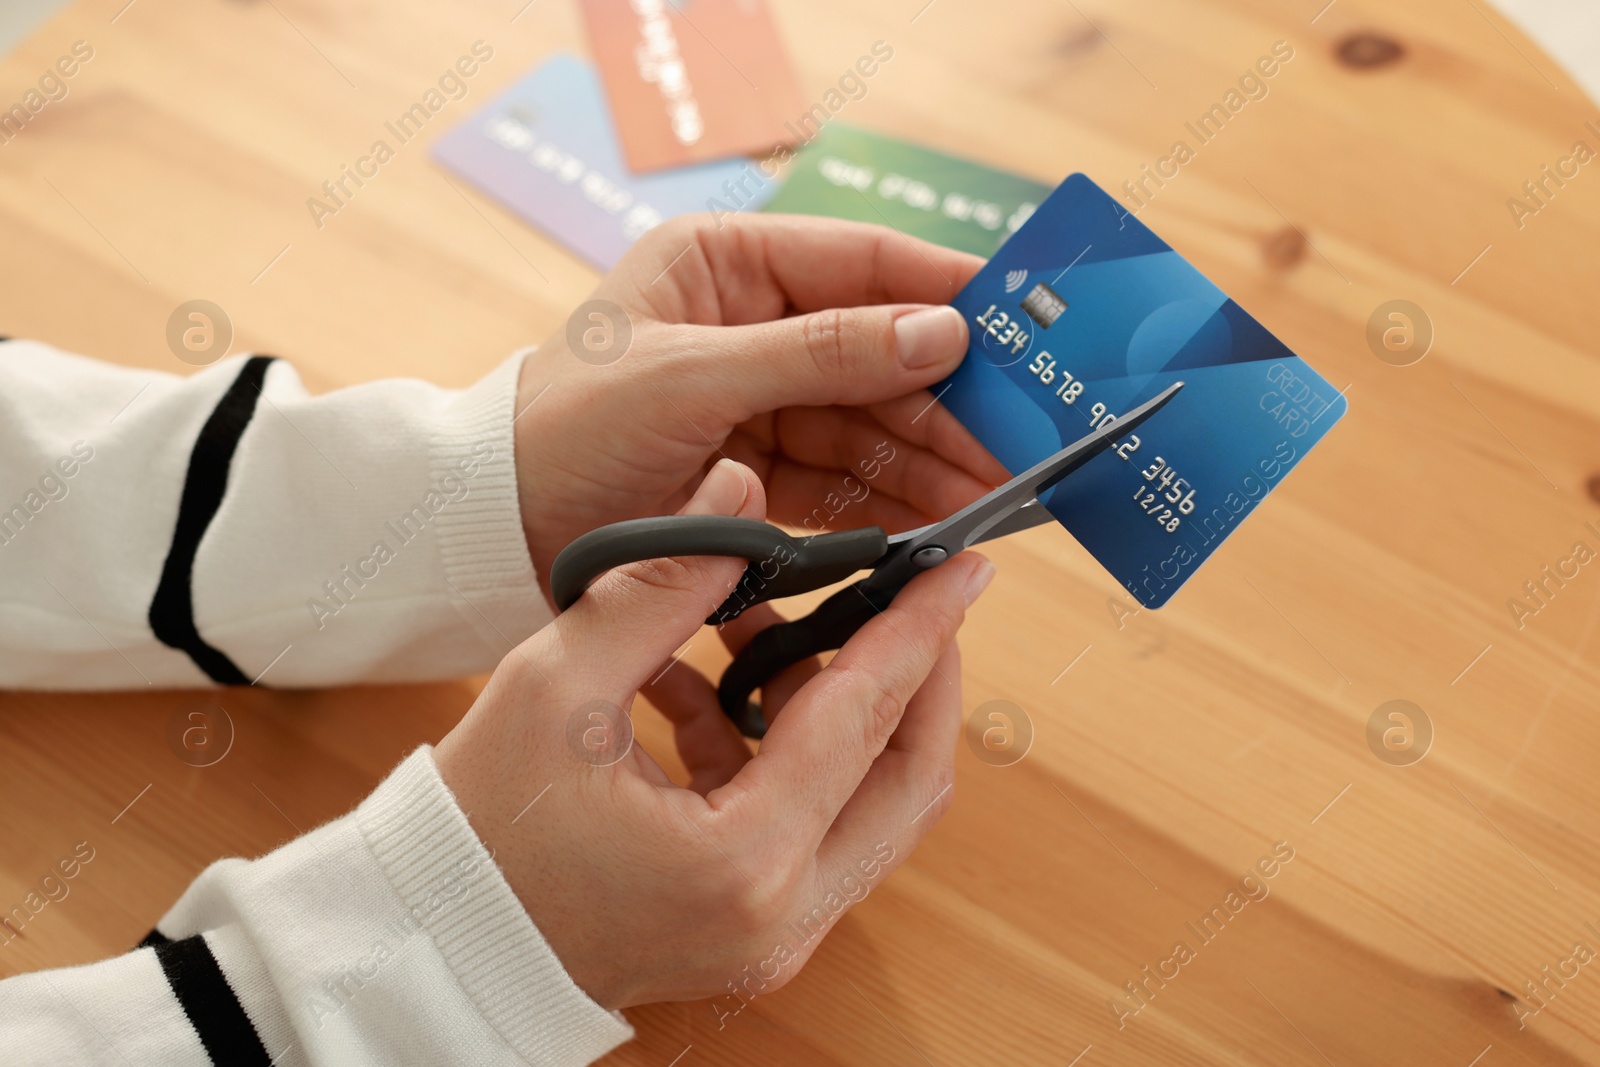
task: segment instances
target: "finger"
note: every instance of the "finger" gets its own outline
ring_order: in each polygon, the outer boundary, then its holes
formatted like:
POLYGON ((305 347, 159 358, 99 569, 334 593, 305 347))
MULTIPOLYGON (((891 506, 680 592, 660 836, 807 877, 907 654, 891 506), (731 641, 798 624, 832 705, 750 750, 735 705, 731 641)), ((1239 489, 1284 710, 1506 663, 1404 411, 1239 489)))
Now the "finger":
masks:
MULTIPOLYGON (((555 643, 555 648, 542 650, 559 656, 563 672, 581 672, 587 685, 621 704, 658 674, 673 653, 703 625, 705 619, 731 591, 747 565, 740 559, 720 557, 685 557, 634 562, 604 574, 548 628, 530 640, 555 643)), ((724 459, 712 468, 691 500, 681 509, 683 514, 722 514, 761 519, 766 512, 763 486, 746 466, 724 459)))
MULTIPOLYGON (((871 768, 900 722, 903 708, 928 678, 945 646, 953 639, 969 603, 982 591, 994 572, 991 563, 974 553, 966 553, 915 578, 888 607, 861 627, 824 669, 793 698, 765 736, 760 752, 728 786, 755 811, 794 811, 796 834, 817 843, 871 768)), ((952 686, 952 680, 933 674, 933 685, 952 686)))
POLYGON ((726 217, 720 225, 709 215, 687 216, 657 228, 637 245, 629 258, 643 258, 636 273, 654 279, 642 294, 664 319, 718 325, 742 325, 774 319, 790 312, 889 303, 947 304, 985 264, 980 257, 935 245, 882 226, 814 216, 761 214, 726 217))
POLYGON ((824 529, 878 525, 891 532, 913 528, 946 517, 923 512, 887 494, 868 494, 862 508, 852 510, 847 517, 840 519, 842 474, 839 470, 811 466, 774 452, 771 443, 763 444, 759 435, 743 427, 724 443, 723 452, 757 470, 766 488, 769 516, 777 521, 801 528, 808 534, 822 533, 824 529))
POLYGON ((726 232, 750 253, 750 265, 763 268, 794 309, 804 312, 869 303, 913 302, 943 304, 953 299, 984 265, 983 258, 913 238, 886 227, 811 216, 764 215, 743 217, 738 227, 726 232))
POLYGON ((699 402, 712 413, 738 423, 755 414, 793 405, 867 404, 915 392, 949 375, 967 353, 968 329, 962 314, 946 305, 894 304, 862 307, 838 307, 745 326, 731 327, 682 326, 670 328, 675 335, 670 354, 660 361, 661 373, 707 383, 699 402))
POLYGON ((699 670, 677 660, 641 692, 672 723, 677 751, 690 775, 690 788, 702 795, 728 782, 750 759, 750 751, 741 735, 719 706, 715 687, 699 670))
POLYGON ((870 405, 866 410, 889 430, 915 445, 927 448, 957 465, 979 480, 997 485, 1009 480, 1011 474, 930 392, 906 395, 870 405))
POLYGON ((805 660, 785 668, 767 680, 760 689, 760 702, 763 718, 770 728, 796 694, 824 668, 819 657, 809 657, 805 660))
POLYGON ((855 868, 863 856, 875 856, 891 868, 904 860, 954 801, 954 755, 961 733, 960 653, 956 642, 949 643, 937 662, 937 672, 913 696, 899 725, 884 750, 830 828, 818 852, 818 868, 829 885, 849 874, 862 875, 855 868), (884 844, 894 853, 887 860, 882 854, 884 844), (952 685, 943 685, 940 678, 950 678, 952 685))
POLYGON ((784 455, 816 467, 832 467, 842 471, 833 495, 851 501, 877 491, 885 492, 930 515, 947 516, 991 490, 994 485, 980 480, 933 451, 916 445, 886 428, 880 421, 857 408, 790 408, 777 413, 777 442, 784 455))
POLYGON ((840 493, 841 475, 838 470, 818 468, 786 460, 778 460, 768 470, 770 512, 779 520, 801 528, 809 536, 832 530, 877 525, 891 532, 918 527, 945 517, 923 511, 887 494, 873 493, 858 503, 851 503, 840 493))

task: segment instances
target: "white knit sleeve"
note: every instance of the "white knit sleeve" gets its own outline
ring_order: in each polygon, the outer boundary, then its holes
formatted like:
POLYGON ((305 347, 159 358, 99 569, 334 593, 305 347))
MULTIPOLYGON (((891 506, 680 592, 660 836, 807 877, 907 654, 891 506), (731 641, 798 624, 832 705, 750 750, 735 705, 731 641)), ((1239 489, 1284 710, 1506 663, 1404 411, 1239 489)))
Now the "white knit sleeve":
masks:
POLYGON ((0 686, 12 688, 139 688, 252 683, 285 686, 433 679, 487 671, 514 645, 551 618, 526 548, 516 487, 513 409, 521 352, 468 390, 452 391, 414 380, 386 380, 310 397, 289 364, 266 357, 233 358, 186 377, 109 365, 24 341, 0 342, 0 686))
POLYGON ((200 875, 140 949, 123 957, 83 967, 27 974, 0 982, 0 1062, 19 1065, 136 1063, 362 1067, 401 1064, 471 1063, 476 1067, 574 1067, 590 1063, 633 1035, 622 1015, 604 1011, 573 983, 480 843, 424 748, 414 753, 355 811, 259 859, 219 861, 200 875))

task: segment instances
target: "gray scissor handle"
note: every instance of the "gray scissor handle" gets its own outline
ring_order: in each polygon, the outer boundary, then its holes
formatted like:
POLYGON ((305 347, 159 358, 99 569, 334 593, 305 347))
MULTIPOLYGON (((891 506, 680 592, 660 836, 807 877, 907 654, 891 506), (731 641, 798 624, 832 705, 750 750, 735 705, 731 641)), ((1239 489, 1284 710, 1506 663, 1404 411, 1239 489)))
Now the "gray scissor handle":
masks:
POLYGON ((746 572, 723 604, 706 621, 712 625, 729 621, 754 604, 819 589, 874 565, 888 550, 888 536, 879 526, 796 538, 771 525, 751 519, 722 516, 663 516, 617 522, 578 537, 558 554, 551 568, 551 591, 557 607, 563 611, 577 601, 592 580, 612 568, 636 561, 673 556, 725 556, 747 560, 746 572))
POLYGON ((740 651, 721 677, 718 688, 719 706, 746 737, 761 739, 769 726, 762 706, 749 698, 779 672, 814 655, 841 648, 864 624, 886 609, 899 590, 899 586, 882 586, 868 578, 838 590, 808 616, 764 628, 740 651))

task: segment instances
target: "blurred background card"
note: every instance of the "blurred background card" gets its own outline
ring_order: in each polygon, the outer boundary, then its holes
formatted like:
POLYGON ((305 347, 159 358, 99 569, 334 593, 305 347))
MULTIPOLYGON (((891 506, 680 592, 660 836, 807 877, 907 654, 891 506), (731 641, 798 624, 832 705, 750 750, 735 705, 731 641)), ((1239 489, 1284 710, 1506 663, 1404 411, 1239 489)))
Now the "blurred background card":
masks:
POLYGON ((793 145, 796 136, 784 125, 798 117, 805 107, 795 72, 764 0, 581 0, 592 48, 602 74, 630 168, 642 172, 747 154, 767 154, 780 144, 793 145))
POLYGON ((712 200, 727 203, 726 183, 742 183, 743 206, 756 207, 770 195, 774 185, 747 159, 704 165, 640 176, 628 172, 601 90, 598 75, 590 64, 569 54, 557 54, 434 143, 431 154, 440 163, 542 229, 600 269, 609 271, 639 236, 665 219, 713 208, 712 200))
POLYGON ((892 226, 907 234, 986 257, 993 255, 1009 234, 1019 228, 1051 191, 1051 186, 904 141, 831 122, 797 154, 785 182, 764 210, 829 216, 892 226))

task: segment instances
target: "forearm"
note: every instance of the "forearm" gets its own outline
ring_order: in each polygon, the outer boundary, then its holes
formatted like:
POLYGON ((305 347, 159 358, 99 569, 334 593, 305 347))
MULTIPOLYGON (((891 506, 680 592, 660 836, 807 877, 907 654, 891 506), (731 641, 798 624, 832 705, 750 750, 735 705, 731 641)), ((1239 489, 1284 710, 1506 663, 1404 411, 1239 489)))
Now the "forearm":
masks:
POLYGON ((548 620, 522 532, 512 428, 518 358, 510 360, 469 390, 451 391, 413 380, 380 381, 311 398, 286 362, 258 357, 232 359, 186 378, 98 363, 28 342, 0 343, 0 630, 0 686, 37 688, 116 688, 249 683, 306 686, 365 680, 414 680, 488 671, 511 646, 548 620))
POLYGON ((605 1012, 573 984, 470 827, 425 749, 413 754, 356 811, 254 861, 224 860, 203 871, 139 951, 87 967, 24 975, 0 983, 0 1056, 6 1063, 339 1064, 443 1063, 580 1065, 589 1063, 633 1034, 620 1015, 605 1012))

